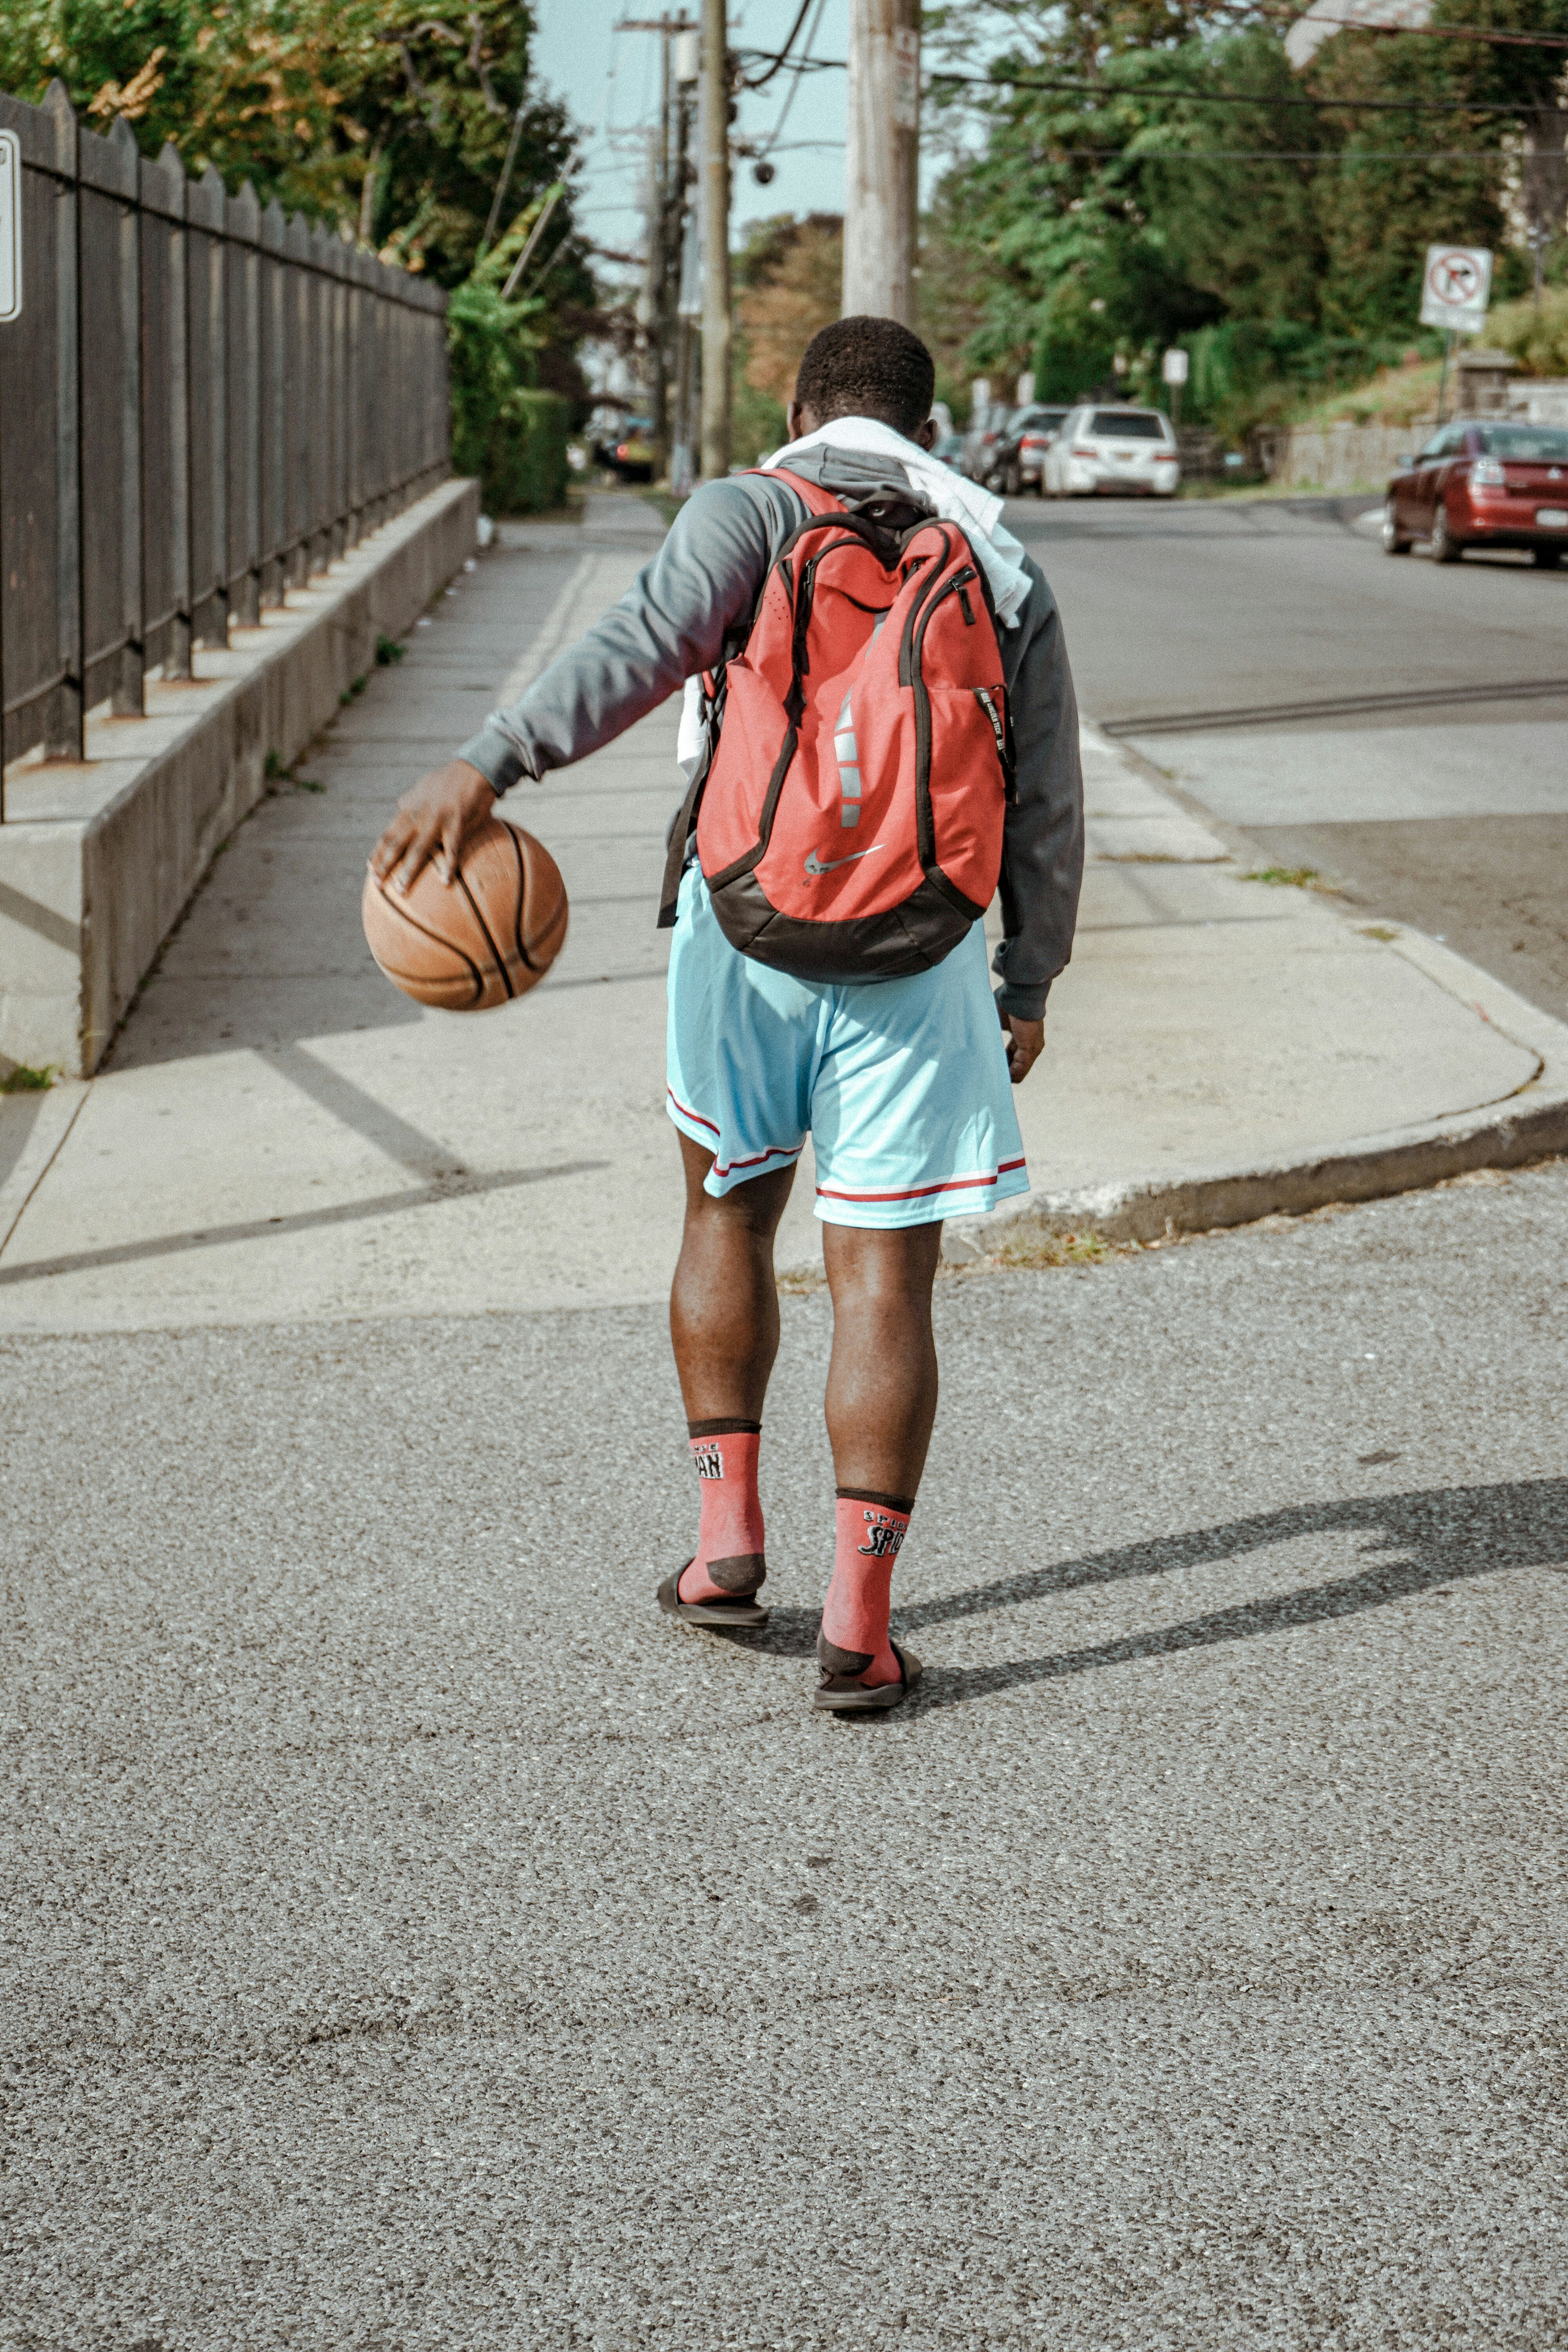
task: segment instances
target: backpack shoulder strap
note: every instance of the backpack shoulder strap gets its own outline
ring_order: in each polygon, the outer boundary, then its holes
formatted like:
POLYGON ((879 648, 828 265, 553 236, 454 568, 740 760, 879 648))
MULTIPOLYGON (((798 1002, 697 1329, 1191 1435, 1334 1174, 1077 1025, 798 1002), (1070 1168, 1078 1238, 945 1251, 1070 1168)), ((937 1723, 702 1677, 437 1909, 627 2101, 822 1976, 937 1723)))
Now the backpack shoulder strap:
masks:
POLYGON ((814 517, 847 511, 842 500, 831 492, 784 467, 759 468, 748 469, 763 478, 784 482, 804 501, 814 517))

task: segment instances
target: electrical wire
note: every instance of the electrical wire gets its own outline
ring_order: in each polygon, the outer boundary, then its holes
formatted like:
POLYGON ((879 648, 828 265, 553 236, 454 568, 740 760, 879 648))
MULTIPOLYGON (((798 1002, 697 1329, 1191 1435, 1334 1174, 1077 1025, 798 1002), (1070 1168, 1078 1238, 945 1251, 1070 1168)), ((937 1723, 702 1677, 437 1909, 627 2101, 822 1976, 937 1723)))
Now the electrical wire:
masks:
POLYGON ((1452 161, 1510 162, 1500 149, 1471 151, 1387 151, 1336 150, 1283 151, 1277 150, 1233 151, 1194 149, 1136 149, 1123 148, 1065 148, 1048 151, 1044 160, 1054 163, 1069 163, 1079 159, 1121 160, 1133 163, 1189 161, 1194 163, 1242 161, 1340 164, 1378 162, 1397 162, 1425 164, 1452 161))
POLYGON ((782 51, 775 53, 768 59, 769 70, 755 80, 742 80, 742 87, 751 89, 759 89, 767 84, 788 60, 792 49, 813 4, 813 0, 801 0, 800 7, 782 51))
POLYGON ((770 133, 765 134, 757 151, 757 160, 763 160, 778 149, 779 137, 786 122, 810 60, 810 53, 821 24, 826 0, 816 0, 816 13, 807 34, 802 56, 794 68, 794 76, 782 110, 770 133))
POLYGON ((1457 112, 1516 116, 1529 110, 1516 103, 1462 100, 1419 100, 1349 99, 1311 95, 1287 96, 1260 92, 1217 93, 1185 89, 1178 86, 1126 84, 1034 78, 1005 74, 978 76, 932 68, 929 80, 1000 89, 1016 89, 1094 95, 1103 101, 1167 98, 1202 105, 1245 105, 1267 107, 1312 107, 1331 111, 1457 112))

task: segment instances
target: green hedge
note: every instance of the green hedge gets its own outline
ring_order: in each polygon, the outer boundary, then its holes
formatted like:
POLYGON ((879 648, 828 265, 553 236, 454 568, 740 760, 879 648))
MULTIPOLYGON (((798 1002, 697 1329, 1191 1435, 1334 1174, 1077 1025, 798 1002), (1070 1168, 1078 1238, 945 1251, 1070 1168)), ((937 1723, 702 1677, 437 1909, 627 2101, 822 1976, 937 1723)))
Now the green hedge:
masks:
POLYGON ((472 279, 453 292, 448 308, 454 467, 458 474, 478 476, 486 509, 500 515, 538 512, 564 503, 569 470, 566 451, 572 415, 570 404, 560 394, 531 388, 524 380, 533 341, 521 323, 532 306, 504 304, 493 288, 472 279))

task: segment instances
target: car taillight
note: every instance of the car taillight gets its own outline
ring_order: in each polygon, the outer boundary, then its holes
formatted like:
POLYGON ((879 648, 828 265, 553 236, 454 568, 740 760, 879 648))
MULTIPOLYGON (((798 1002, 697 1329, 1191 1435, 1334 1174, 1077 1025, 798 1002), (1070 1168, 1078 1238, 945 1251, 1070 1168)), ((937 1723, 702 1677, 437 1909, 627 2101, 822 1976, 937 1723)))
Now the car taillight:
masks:
POLYGON ((1074 445, 1072 454, 1079 458, 1096 459, 1100 456, 1098 448, 1091 445, 1074 445))
POLYGON ((618 458, 626 459, 628 450, 628 444, 623 443, 616 446, 615 454, 618 458))
POLYGON ((1022 437, 1021 447, 1027 449, 1044 448, 1049 446, 1052 436, 1028 434, 1022 437))
POLYGON ((1484 488, 1496 488, 1506 487, 1507 478, 1503 465, 1494 458, 1483 458, 1473 464, 1470 478, 1473 486, 1484 488))

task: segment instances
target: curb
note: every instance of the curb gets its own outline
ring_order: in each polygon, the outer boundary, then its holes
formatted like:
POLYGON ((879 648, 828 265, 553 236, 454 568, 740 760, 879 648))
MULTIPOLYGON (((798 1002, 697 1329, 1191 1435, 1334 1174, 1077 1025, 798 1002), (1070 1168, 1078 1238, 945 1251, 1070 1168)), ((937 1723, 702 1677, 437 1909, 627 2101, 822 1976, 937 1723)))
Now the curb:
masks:
MULTIPOLYGON (((1318 1157, 1248 1166, 1204 1168, 1173 1177, 1131 1178, 1069 1191, 1032 1192, 985 1219, 988 1235, 1029 1221, 1056 1226, 1091 1224, 1110 1240, 1148 1241, 1250 1223, 1275 1213, 1301 1214, 1333 1203, 1384 1198, 1430 1186, 1481 1168, 1514 1168, 1568 1153, 1568 1024, 1559 1022, 1448 948, 1410 927, 1391 925, 1390 948, 1536 1060, 1535 1074, 1507 1097, 1422 1125, 1352 1139, 1318 1157)), ((954 1235, 943 1254, 958 1264, 989 1255, 989 1239, 966 1233, 954 1235)))

